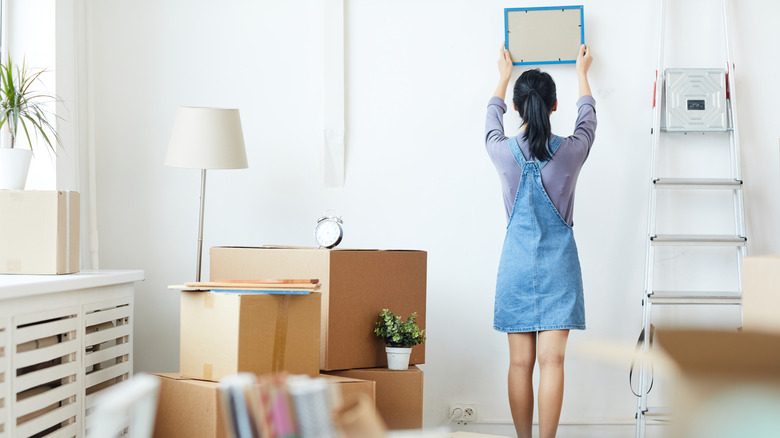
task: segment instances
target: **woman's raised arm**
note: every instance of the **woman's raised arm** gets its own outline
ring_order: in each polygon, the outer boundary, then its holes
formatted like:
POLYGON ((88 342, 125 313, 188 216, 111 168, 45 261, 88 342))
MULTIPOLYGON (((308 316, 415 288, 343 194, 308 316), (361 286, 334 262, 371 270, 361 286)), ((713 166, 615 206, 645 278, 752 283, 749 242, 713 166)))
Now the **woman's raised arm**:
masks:
POLYGON ((576 68, 578 77, 579 91, 579 97, 586 96, 592 96, 587 76, 587 73, 593 60, 589 46, 582 44, 576 62, 576 68))
POLYGON ((500 76, 499 82, 495 92, 494 96, 498 97, 503 100, 506 98, 506 92, 512 71, 513 63, 510 53, 504 46, 503 42, 500 51, 500 55, 497 63, 500 76))

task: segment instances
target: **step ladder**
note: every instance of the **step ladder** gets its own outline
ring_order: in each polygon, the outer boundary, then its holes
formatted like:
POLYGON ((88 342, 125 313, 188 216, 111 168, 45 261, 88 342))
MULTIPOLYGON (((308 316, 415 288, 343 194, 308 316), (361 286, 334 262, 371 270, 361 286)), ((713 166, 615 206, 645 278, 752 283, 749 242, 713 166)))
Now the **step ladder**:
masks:
MULTIPOLYGON (((722 119, 713 124, 696 120, 690 123, 678 123, 674 111, 688 114, 698 111, 704 111, 711 102, 691 97, 683 92, 679 95, 674 95, 680 76, 698 69, 665 69, 664 60, 666 0, 661 0, 659 26, 659 45, 653 105, 653 125, 651 131, 651 176, 649 185, 645 275, 642 302, 642 332, 637 348, 645 352, 652 348, 652 335, 654 327, 653 308, 660 305, 734 305, 739 306, 741 326, 741 309, 742 259, 747 253, 742 176, 741 172, 739 138, 735 83, 730 33, 728 0, 722 0, 726 53, 726 69, 722 69, 725 98, 722 119), (736 291, 695 291, 677 290, 671 291, 657 290, 654 284, 656 272, 656 248, 663 246, 680 247, 692 246, 703 247, 731 247, 735 249, 735 264, 738 286, 736 291), (657 199, 660 191, 686 190, 693 194, 716 190, 733 193, 733 206, 734 222, 734 233, 727 235, 693 234, 658 234, 657 229, 657 199), (659 162, 661 138, 670 135, 688 135, 693 133, 710 136, 714 142, 726 143, 728 137, 730 176, 719 178, 681 178, 659 177, 659 162), (670 103, 664 99, 670 96, 674 98, 670 103), (683 102, 678 101, 681 95, 683 102)), ((645 438, 647 420, 669 421, 668 409, 648 407, 648 394, 653 382, 652 364, 639 360, 637 377, 636 438, 645 438)))

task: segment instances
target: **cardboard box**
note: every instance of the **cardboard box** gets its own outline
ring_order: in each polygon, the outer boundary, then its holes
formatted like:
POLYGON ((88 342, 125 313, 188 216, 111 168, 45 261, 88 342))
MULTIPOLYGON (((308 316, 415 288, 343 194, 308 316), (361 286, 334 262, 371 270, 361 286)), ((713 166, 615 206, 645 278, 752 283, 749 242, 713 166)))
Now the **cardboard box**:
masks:
POLYGON ((79 192, 49 191, 0 190, 0 274, 59 274, 76 273, 80 270, 79 257, 80 227, 79 223, 80 199, 79 192))
MULTIPOLYGON (((417 311, 419 327, 425 328, 427 252, 421 251, 335 250, 308 248, 264 247, 260 248, 212 247, 210 253, 210 280, 215 281, 234 279, 296 278, 315 278, 320 280, 323 297, 322 307, 320 365, 320 370, 335 370, 359 368, 387 367, 384 345, 373 333, 374 326, 382 309, 387 308, 404 318, 417 311)), ((410 364, 420 364, 425 362, 425 345, 417 345, 410 358, 410 364)))
MULTIPOLYGON (((159 373, 161 384, 159 393, 157 415, 155 420, 154 437, 165 438, 227 438, 226 427, 222 413, 222 406, 218 391, 218 383, 187 378, 178 373, 159 373)), ((373 404, 375 393, 375 382, 332 376, 322 376, 330 382, 334 391, 341 394, 344 399, 357 394, 363 394, 370 397, 373 404)))
POLYGON ((423 372, 415 366, 410 366, 408 370, 398 371, 385 368, 345 370, 329 372, 327 374, 376 382, 376 408, 390 430, 411 429, 417 429, 422 428, 423 416, 423 372))
POLYGON ((780 332, 780 255, 768 255, 764 256, 752 256, 743 258, 743 310, 743 329, 748 330, 757 330, 773 332, 780 332))
POLYGON ((376 384, 374 381, 364 380, 342 376, 324 375, 318 376, 327 380, 332 386, 334 398, 334 409, 338 408, 345 402, 356 398, 362 395, 369 397, 371 406, 376 407, 376 384))
MULTIPOLYGON (((688 330, 668 330, 658 329, 656 341, 672 365, 666 367, 675 370, 676 380, 672 424, 672 437, 705 437, 713 438, 732 436, 768 437, 777 435, 780 419, 777 415, 780 402, 780 335, 767 333, 688 330)), ((378 397, 381 390, 377 384, 378 397)))
POLYGON ((185 376, 208 380, 216 380, 240 372, 251 372, 259 375, 285 371, 296 374, 319 375, 319 355, 321 294, 293 295, 198 292, 181 292, 180 372, 185 376))

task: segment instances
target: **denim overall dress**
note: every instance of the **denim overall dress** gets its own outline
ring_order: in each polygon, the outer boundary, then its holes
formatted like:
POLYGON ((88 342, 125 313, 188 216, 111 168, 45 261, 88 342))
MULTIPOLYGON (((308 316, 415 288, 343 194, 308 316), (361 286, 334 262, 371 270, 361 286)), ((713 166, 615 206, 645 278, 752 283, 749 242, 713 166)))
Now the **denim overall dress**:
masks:
MULTIPOLYGON (((581 269, 572 229, 561 216, 542 185, 541 170, 549 161, 525 160, 516 138, 509 138, 510 149, 522 172, 501 255, 497 279, 494 313, 494 330, 508 333, 566 329, 585 329, 584 302, 581 269)), ((549 145, 551 156, 555 154, 563 139, 555 135, 549 145)))

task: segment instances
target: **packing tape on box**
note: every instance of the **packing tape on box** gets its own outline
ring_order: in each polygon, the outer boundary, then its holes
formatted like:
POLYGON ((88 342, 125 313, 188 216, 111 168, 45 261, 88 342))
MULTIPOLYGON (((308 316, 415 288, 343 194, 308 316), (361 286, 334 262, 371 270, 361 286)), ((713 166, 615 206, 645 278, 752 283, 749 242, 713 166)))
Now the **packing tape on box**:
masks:
POLYGON ((213 374, 213 365, 209 363, 207 363, 203 365, 203 376, 205 380, 212 380, 213 374))
POLYGON ((274 346, 272 358, 272 368, 275 373, 284 370, 285 355, 286 349, 286 341, 288 329, 288 313, 291 299, 291 295, 282 295, 278 305, 277 319, 274 340, 274 346))

